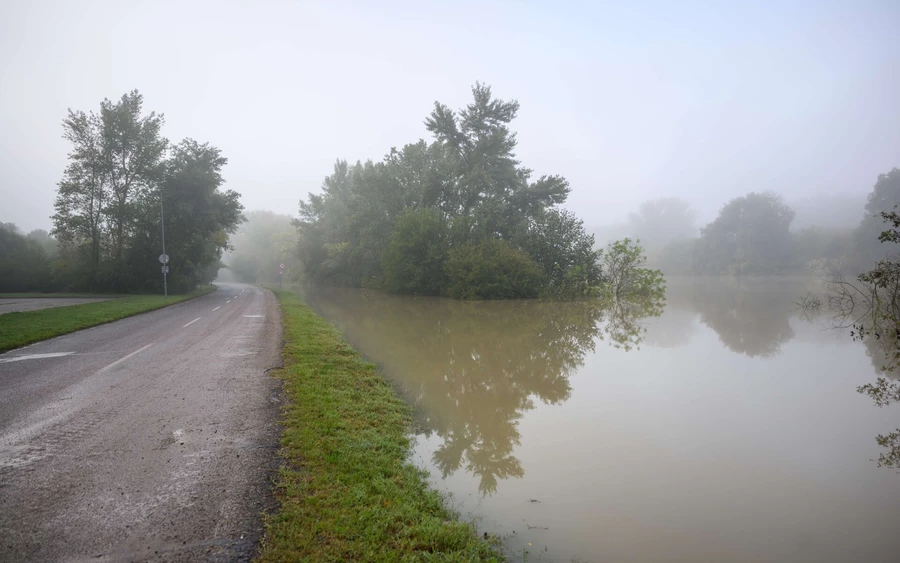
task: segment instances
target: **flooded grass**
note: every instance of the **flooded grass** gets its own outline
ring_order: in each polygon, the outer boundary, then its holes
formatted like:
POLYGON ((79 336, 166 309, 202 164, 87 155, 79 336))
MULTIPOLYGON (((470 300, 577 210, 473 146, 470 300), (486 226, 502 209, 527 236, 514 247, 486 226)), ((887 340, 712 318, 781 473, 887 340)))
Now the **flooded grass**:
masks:
POLYGON ((118 320, 141 313, 157 309, 209 293, 215 290, 214 286, 187 294, 170 296, 167 299, 161 295, 143 295, 122 297, 107 301, 21 312, 11 312, 0 315, 0 353, 50 338, 118 320))
POLYGON ((408 462, 410 410, 372 364, 366 362, 335 330, 292 293, 275 290, 283 309, 285 366, 280 372, 289 402, 284 411, 282 448, 285 464, 278 477, 276 494, 280 505, 277 513, 269 517, 260 561, 503 561, 494 543, 480 539, 471 524, 460 521, 438 493, 428 488, 425 474, 408 462))

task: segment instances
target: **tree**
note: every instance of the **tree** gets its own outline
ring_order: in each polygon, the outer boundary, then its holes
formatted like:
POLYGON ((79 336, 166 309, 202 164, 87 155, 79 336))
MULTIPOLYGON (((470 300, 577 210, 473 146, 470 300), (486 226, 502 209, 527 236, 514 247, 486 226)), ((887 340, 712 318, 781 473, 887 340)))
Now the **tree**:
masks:
POLYGON ((626 238, 624 240, 611 243, 602 257, 603 271, 606 279, 605 288, 608 296, 616 300, 629 298, 664 295, 664 283, 662 273, 658 270, 646 268, 647 259, 641 246, 626 238))
MULTIPOLYGON (((827 307, 833 314, 832 320, 834 328, 849 329, 851 337, 879 350, 871 356, 883 360, 883 365, 877 366, 886 376, 878 377, 875 382, 858 386, 857 391, 870 397, 876 406, 883 407, 900 401, 900 384, 896 380, 896 370, 900 362, 900 258, 894 253, 877 262, 873 268, 857 276, 855 281, 846 280, 841 272, 836 272, 828 282, 827 307)), ((900 427, 893 431, 876 437, 876 442, 886 450, 879 455, 878 466, 900 468, 900 427)), ((878 212, 882 222, 889 225, 887 229, 880 232, 877 238, 880 243, 900 244, 900 214, 895 210, 900 204, 896 204, 892 210, 878 212)), ((870 196, 868 210, 875 209, 886 204, 882 198, 899 177, 895 167, 889 175, 880 175, 874 197, 870 196)), ((803 304, 808 309, 818 309, 822 304, 822 300, 814 296, 805 298, 803 304)))
MULTIPOLYGON (((518 111, 519 103, 494 98, 489 87, 477 83, 472 90, 473 101, 457 113, 438 102, 424 124, 435 139, 430 143, 421 140, 390 151, 381 162, 349 163, 339 160, 318 193, 301 202, 298 222, 298 253, 308 276, 315 282, 341 285, 383 287, 396 292, 434 294, 447 288, 439 279, 448 271, 444 263, 456 248, 456 274, 463 272, 463 261, 471 266, 493 253, 511 261, 523 258, 522 264, 537 264, 545 295, 585 295, 602 280, 592 239, 575 217, 554 207, 566 201, 570 186, 562 176, 544 176, 532 181, 532 171, 521 165, 515 156, 516 138, 509 126, 518 111), (428 242, 426 236, 439 237, 428 242)), ((486 293, 464 284, 453 291, 460 296, 486 293)), ((465 279, 491 284, 495 281, 478 274, 465 279)), ((503 276, 502 269, 479 269, 480 273, 503 276)))
POLYGON ((136 89, 114 103, 106 98, 101 104, 100 118, 102 125, 101 142, 104 174, 108 182, 111 204, 106 206, 105 211, 111 223, 110 233, 113 259, 121 260, 130 233, 128 227, 134 215, 134 205, 135 200, 158 188, 162 170, 161 164, 168 142, 159 135, 164 121, 163 116, 151 111, 149 115, 142 116, 143 97, 136 89))
POLYGON ((599 259, 602 253, 594 248, 594 236, 586 232, 581 221, 568 211, 551 208, 537 212, 528 227, 521 244, 522 248, 541 269, 544 276, 544 287, 542 291, 545 295, 559 297, 581 297, 589 295, 603 280, 599 259))
POLYGON ((300 273, 299 263, 295 255, 298 241, 297 232, 291 216, 267 211, 255 210, 246 214, 247 221, 242 223, 234 235, 229 237, 230 247, 223 260, 232 271, 238 281, 248 283, 280 281, 279 265, 285 263, 285 281, 297 281, 300 273))
POLYGON ((735 198, 724 206, 715 220, 702 229, 695 255, 695 272, 703 274, 749 274, 760 275, 781 273, 793 264, 792 241, 790 226, 795 213, 784 204, 780 196, 774 194, 752 192, 746 196, 735 198))
POLYGON ((889 173, 879 175, 871 193, 867 197, 864 216, 853 235, 854 242, 853 265, 855 272, 861 272, 877 261, 885 258, 885 248, 879 245, 877 241, 883 229, 883 218, 882 213, 891 213, 900 198, 900 169, 894 167, 889 173))
POLYGON ((452 248, 446 261, 445 269, 447 280, 446 295, 453 298, 470 299, 516 299, 537 297, 543 284, 543 275, 539 267, 524 253, 513 248, 502 239, 490 238, 477 243, 468 243, 452 248))
POLYGON ((441 290, 444 274, 443 270, 448 250, 447 227, 443 217, 439 211, 433 208, 424 208, 416 210, 409 209, 398 219, 383 256, 383 266, 386 288, 391 292, 424 295, 438 295, 441 290))
POLYGON ((60 258, 53 269, 60 283, 74 289, 117 291, 161 290, 162 283, 157 258, 162 249, 159 220, 161 198, 166 210, 167 251, 172 257, 170 278, 176 290, 189 290, 199 283, 210 281, 216 275, 219 259, 230 235, 242 219, 238 193, 218 190, 224 181, 220 171, 227 161, 216 148, 188 139, 170 148, 166 139, 161 136, 162 116, 155 113, 142 114, 143 97, 134 90, 114 103, 106 99, 101 103, 100 114, 71 111, 63 123, 64 137, 74 145, 56 197, 53 233, 59 241, 60 258))
POLYGON ((49 288, 51 281, 49 261, 47 253, 37 240, 22 235, 17 226, 11 223, 0 223, 0 291, 9 292, 43 291, 49 288))
POLYGON ((641 203, 638 212, 628 214, 628 228, 630 237, 638 239, 651 251, 656 252, 671 243, 688 239, 695 237, 697 232, 696 221, 696 213, 687 202, 678 198, 671 197, 655 199, 641 203))
POLYGON ((96 289, 104 243, 106 208, 110 195, 107 180, 108 173, 107 164, 103 156, 103 123, 95 113, 76 112, 69 109, 68 118, 63 121, 63 138, 72 143, 73 148, 69 155, 69 163, 59 184, 55 204, 56 214, 52 217, 54 225, 53 234, 63 246, 69 262, 69 271, 81 270, 85 278, 83 284, 90 290, 96 289), (80 262, 85 265, 81 268, 75 262, 80 262))
MULTIPOLYGON (((219 269, 219 261, 228 244, 229 235, 233 234, 244 219, 238 193, 232 190, 219 191, 224 182, 221 171, 227 162, 219 149, 192 139, 186 139, 173 148, 170 157, 165 163, 161 193, 164 199, 167 240, 167 250, 173 261, 170 272, 174 288, 188 291, 199 283, 207 283, 214 279, 219 269)), ((148 212, 146 216, 155 217, 159 196, 147 198, 146 205, 155 212, 148 212)), ((142 256, 154 259, 154 252, 142 252, 142 256)), ((152 233, 156 232, 154 221, 147 228, 152 233)))

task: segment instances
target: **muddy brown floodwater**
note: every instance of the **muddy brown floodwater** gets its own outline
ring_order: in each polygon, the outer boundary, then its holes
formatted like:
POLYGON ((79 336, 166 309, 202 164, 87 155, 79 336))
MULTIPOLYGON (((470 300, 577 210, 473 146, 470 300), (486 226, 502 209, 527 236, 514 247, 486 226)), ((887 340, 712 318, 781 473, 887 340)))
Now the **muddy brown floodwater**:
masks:
POLYGON ((881 450, 874 437, 900 427, 900 406, 879 409, 854 389, 874 379, 881 361, 876 344, 856 342, 798 314, 794 302, 815 284, 810 280, 784 279, 723 280, 670 278, 666 304, 629 303, 610 310, 593 303, 471 302, 393 296, 353 290, 308 293, 309 302, 394 381, 416 408, 418 428, 413 460, 431 473, 433 486, 452 495, 453 505, 483 531, 502 535, 511 559, 534 561, 896 561, 900 552, 900 477, 894 469, 876 467, 881 450))

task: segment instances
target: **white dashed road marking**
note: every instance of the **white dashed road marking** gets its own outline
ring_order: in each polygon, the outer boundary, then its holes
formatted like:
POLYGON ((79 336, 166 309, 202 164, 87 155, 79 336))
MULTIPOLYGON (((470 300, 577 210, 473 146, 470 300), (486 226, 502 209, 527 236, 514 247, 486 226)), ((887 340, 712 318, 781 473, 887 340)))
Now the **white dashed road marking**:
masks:
POLYGON ((130 358, 152 346, 152 344, 149 344, 131 353, 100 369, 97 373, 102 373, 112 368, 130 358))
POLYGON ((49 358, 60 357, 74 354, 74 352, 58 352, 56 353, 32 354, 28 355, 16 356, 18 357, 0 359, 0 363, 8 363, 27 360, 49 358))
POLYGON ((202 318, 200 317, 197 318, 182 326, 185 328, 196 322, 202 318))

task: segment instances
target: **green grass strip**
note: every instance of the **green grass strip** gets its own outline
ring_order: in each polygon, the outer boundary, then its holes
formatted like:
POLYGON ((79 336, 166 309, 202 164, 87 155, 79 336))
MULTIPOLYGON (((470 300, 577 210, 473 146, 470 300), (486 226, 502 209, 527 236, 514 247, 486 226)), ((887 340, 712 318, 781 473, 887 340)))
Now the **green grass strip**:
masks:
POLYGON ((309 309, 296 294, 275 290, 281 304, 284 329, 284 368, 279 371, 288 401, 283 413, 282 453, 284 460, 276 488, 279 510, 268 517, 260 562, 331 561, 440 561, 444 562, 503 561, 495 542, 478 538, 474 529, 447 508, 441 495, 427 486, 427 475, 408 462, 410 410, 372 364, 367 362, 343 339, 339 332, 309 309))
POLYGON ((107 301, 21 312, 11 312, 0 315, 0 353, 46 339, 117 320, 170 305, 212 292, 216 287, 209 287, 188 294, 171 296, 167 299, 160 295, 140 295, 114 298, 107 301))

